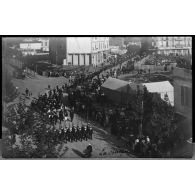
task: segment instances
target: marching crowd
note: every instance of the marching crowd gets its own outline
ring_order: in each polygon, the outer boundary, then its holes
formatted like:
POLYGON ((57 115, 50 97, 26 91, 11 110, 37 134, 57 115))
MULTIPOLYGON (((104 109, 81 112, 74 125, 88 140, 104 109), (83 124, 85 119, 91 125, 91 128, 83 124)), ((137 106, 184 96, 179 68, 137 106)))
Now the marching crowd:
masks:
POLYGON ((71 127, 64 127, 66 128, 61 127, 61 128, 57 130, 58 129, 53 128, 53 130, 49 131, 47 129, 46 134, 46 142, 48 141, 48 144, 52 144, 50 143, 52 139, 52 141, 55 145, 55 143, 63 142, 67 143, 68 142, 72 142, 83 141, 83 140, 87 141, 88 139, 92 140, 93 129, 92 128, 89 123, 85 126, 83 125, 80 127, 79 125, 71 127))
MULTIPOLYGON (((52 137, 53 142, 66 141, 70 141, 71 142, 76 141, 80 141, 90 139, 92 139, 93 130, 89 123, 87 125, 75 126, 73 125, 73 121, 75 112, 80 113, 82 112, 85 113, 90 110, 86 109, 90 107, 88 103, 89 97, 88 99, 89 92, 91 92, 99 86, 105 81, 105 76, 103 80, 92 78, 107 69, 103 68, 103 69, 90 75, 86 75, 82 72, 74 77, 74 79, 69 79, 69 83, 60 87, 56 86, 53 90, 49 85, 47 91, 43 94, 39 94, 38 98, 34 98, 31 102, 31 107, 38 112, 46 116, 49 122, 53 128, 49 131, 46 132, 48 136, 45 137, 52 137), (79 92, 81 92, 80 89, 78 91, 78 85, 84 83, 86 84, 86 79, 89 83, 89 80, 93 80, 90 83, 92 88, 90 88, 85 85, 81 86, 83 90, 86 90, 84 94, 79 92), (70 127, 70 122, 67 128, 67 123, 68 119, 72 123, 72 127, 70 127), (60 125, 59 129, 56 128, 56 124, 57 124, 59 121, 60 125), (64 122, 64 126, 60 124, 64 122)), ((26 96, 30 96, 31 92, 27 89, 25 90, 26 96)))
POLYGON ((160 155, 158 148, 149 137, 140 137, 138 134, 137 125, 135 121, 129 119, 129 106, 127 105, 122 107, 118 105, 114 105, 108 102, 101 90, 101 86, 109 76, 114 76, 115 70, 107 70, 105 67, 97 71, 87 75, 84 71, 76 74, 76 76, 69 80, 69 83, 62 86, 61 87, 57 86, 52 90, 49 85, 45 94, 39 95, 39 97, 31 102, 31 107, 45 115, 50 123, 54 128, 50 131, 46 132, 48 137, 53 138, 53 142, 67 142, 80 141, 90 139, 92 139, 93 130, 89 123, 85 126, 73 125, 74 114, 77 114, 88 120, 94 121, 100 124, 101 126, 110 128, 111 134, 116 135, 118 139, 123 137, 127 137, 130 146, 135 153, 136 154, 142 156, 154 156, 159 157, 160 155), (57 130, 55 126, 58 120, 60 124, 64 122, 64 127, 60 126, 57 130), (69 118, 72 123, 71 127, 67 127, 67 122, 69 118), (112 108, 108 110, 108 105, 112 108))

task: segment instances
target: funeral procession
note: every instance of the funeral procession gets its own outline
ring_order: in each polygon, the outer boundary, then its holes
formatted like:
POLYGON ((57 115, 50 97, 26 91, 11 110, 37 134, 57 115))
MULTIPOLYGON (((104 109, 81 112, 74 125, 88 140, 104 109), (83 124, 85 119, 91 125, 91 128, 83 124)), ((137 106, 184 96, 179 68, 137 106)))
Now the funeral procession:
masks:
POLYGON ((101 36, 97 37, 91 36, 72 37, 68 36, 36 36, 12 37, 2 37, 2 158, 9 159, 17 158, 28 159, 36 158, 85 159, 112 159, 161 158, 191 158, 192 152, 192 37, 188 36, 179 37, 169 36, 162 37, 158 36, 150 37, 115 36, 111 37, 101 36))

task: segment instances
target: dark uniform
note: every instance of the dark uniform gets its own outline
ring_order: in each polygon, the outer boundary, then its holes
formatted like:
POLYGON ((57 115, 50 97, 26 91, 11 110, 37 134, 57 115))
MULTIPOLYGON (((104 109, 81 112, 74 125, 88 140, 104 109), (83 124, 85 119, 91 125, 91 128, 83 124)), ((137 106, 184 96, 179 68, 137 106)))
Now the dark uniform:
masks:
POLYGON ((87 140, 88 139, 87 134, 87 127, 85 125, 84 130, 84 139, 87 140))
POLYGON ((63 122, 63 117, 64 119, 63 115, 63 111, 61 110, 59 111, 59 115, 60 125, 62 120, 63 122))
POLYGON ((81 136, 82 140, 85 139, 85 129, 83 125, 81 128, 81 136))
POLYGON ((67 141, 71 141, 71 135, 70 128, 67 128, 66 137, 67 137, 67 141))
POLYGON ((67 128, 65 126, 64 133, 64 139, 67 144, 68 139, 67 132, 67 128))
POLYGON ((72 131, 72 133, 73 141, 77 141, 76 133, 76 129, 75 126, 73 126, 72 131))
POLYGON ((89 131, 90 133, 90 138, 92 141, 93 130, 91 126, 89 131))
POLYGON ((78 125, 77 128, 77 139, 80 141, 82 141, 82 138, 81 129, 78 125))

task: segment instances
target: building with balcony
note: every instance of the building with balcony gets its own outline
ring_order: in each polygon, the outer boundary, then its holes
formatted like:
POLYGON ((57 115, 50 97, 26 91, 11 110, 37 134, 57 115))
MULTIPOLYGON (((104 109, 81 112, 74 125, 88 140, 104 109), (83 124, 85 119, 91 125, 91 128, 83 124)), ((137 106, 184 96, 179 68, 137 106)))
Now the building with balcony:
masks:
POLYGON ((157 48, 157 53, 159 54, 170 55, 168 54, 179 55, 191 55, 192 53, 192 37, 181 37, 177 36, 179 37, 153 37, 152 40, 152 45, 157 48))

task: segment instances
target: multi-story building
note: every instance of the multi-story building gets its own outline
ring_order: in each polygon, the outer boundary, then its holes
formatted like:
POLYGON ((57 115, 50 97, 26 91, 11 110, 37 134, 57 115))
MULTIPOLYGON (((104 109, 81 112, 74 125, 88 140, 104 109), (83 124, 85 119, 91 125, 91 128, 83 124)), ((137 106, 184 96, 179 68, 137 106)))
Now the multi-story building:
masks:
POLYGON ((54 64, 62 65, 66 63, 67 55, 67 41, 66 37, 53 37, 49 39, 49 52, 51 63, 54 64))
POLYGON ((109 38, 107 37, 67 37, 67 64, 76 65, 92 65, 96 66, 102 64, 106 59, 106 55, 109 49, 109 38))
POLYGON ((92 53, 92 63, 93 65, 97 65, 101 64, 107 59, 107 55, 109 50, 109 37, 93 37, 92 39, 91 37, 92 53))
POLYGON ((180 124, 179 125, 184 128, 187 134, 188 131, 188 134, 192 132, 192 70, 188 69, 180 68, 175 67, 173 72, 174 80, 174 102, 175 112, 181 116, 182 116, 183 120, 180 120, 180 124))
POLYGON ((67 65, 88 65, 92 64, 92 59, 91 61, 92 55, 92 51, 91 38, 89 37, 67 37, 67 65))
POLYGON ((53 38, 55 37, 51 38, 50 39, 50 49, 49 47, 51 62, 53 63, 62 65, 92 65, 96 66, 102 64, 107 58, 107 54, 109 50, 109 38, 107 37, 61 37, 53 38))
POLYGON ((157 48, 157 53, 159 54, 163 54, 167 55, 171 54, 178 55, 187 55, 192 54, 192 37, 183 37, 177 36, 179 37, 153 37, 152 40, 152 45, 157 48))
POLYGON ((19 45, 20 45, 20 50, 24 56, 29 55, 35 55, 47 53, 49 52, 49 39, 45 38, 26 38, 28 39, 24 39, 19 45))
POLYGON ((24 40, 24 41, 20 43, 20 50, 24 56, 29 55, 36 55, 40 50, 41 52, 42 44, 40 41, 35 40, 24 40))
POLYGON ((38 38, 37 40, 41 42, 42 44, 42 51, 45 52, 49 52, 49 38, 38 38))

